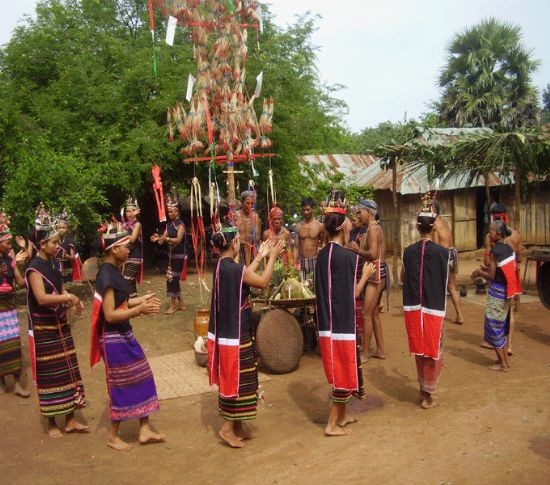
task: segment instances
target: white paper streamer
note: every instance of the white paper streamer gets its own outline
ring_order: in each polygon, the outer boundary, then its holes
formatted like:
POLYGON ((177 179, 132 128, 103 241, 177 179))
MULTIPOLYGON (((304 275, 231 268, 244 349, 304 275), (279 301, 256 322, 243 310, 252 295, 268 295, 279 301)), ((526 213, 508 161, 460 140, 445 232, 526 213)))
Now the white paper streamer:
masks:
POLYGON ((189 74, 187 88, 186 95, 185 99, 189 102, 191 101, 194 84, 196 79, 195 78, 192 74, 189 74))
POLYGON ((261 92, 263 80, 263 70, 256 78, 257 83, 256 86, 254 93, 254 97, 257 98, 259 98, 261 92))
POLYGON ((166 37, 165 41, 167 45, 173 46, 174 42, 175 33, 177 24, 177 18, 170 16, 169 15, 166 33, 166 37))

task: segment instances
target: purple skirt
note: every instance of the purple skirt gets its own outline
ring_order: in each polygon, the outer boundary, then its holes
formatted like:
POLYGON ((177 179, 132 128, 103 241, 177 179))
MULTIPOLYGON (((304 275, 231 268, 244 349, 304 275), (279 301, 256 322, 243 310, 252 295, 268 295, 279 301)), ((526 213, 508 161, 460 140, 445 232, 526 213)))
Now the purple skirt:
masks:
POLYGON ((131 329, 123 333, 113 332, 106 332, 100 336, 100 348, 106 368, 107 382, 110 399, 110 421, 121 421, 138 418, 143 418, 158 410, 159 406, 155 383, 151 369, 140 345, 134 337, 131 329))

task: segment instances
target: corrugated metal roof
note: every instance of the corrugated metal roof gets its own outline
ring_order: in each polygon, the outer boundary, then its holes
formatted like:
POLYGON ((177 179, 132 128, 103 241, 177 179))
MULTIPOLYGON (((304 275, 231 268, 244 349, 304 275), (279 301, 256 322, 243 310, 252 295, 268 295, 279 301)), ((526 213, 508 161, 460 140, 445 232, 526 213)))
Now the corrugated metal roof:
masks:
MULTIPOLYGON (((371 185, 376 190, 392 190, 392 171, 381 168, 380 160, 371 155, 356 155, 335 154, 331 155, 308 155, 300 157, 303 163, 314 166, 322 164, 336 173, 343 173, 345 181, 362 186, 371 185)), ((453 190, 471 187, 484 186, 483 177, 468 186, 466 176, 454 178, 445 183, 441 183, 437 187, 437 182, 429 183, 427 169, 423 167, 411 173, 406 166, 399 165, 397 175, 397 191, 403 195, 423 193, 432 189, 443 190, 453 190)), ((491 172, 489 186, 496 186, 507 185, 513 183, 513 179, 491 172)), ((323 177, 323 171, 317 171, 318 177, 323 177)), ((456 129, 443 129, 447 131, 456 129)))

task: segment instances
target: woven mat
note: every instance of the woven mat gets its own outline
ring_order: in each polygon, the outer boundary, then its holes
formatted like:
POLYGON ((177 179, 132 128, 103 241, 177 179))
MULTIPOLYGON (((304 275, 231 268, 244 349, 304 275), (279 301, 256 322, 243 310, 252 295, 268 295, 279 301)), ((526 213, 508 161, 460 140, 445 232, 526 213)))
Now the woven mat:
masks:
MULTIPOLYGON (((211 388, 208 383, 207 369, 199 366, 195 363, 194 350, 154 357, 149 357, 148 361, 153 372, 158 394, 159 400, 164 400, 212 392, 217 392, 217 385, 211 388)), ((265 382, 272 379, 268 376, 260 372, 259 375, 260 382, 265 382)))

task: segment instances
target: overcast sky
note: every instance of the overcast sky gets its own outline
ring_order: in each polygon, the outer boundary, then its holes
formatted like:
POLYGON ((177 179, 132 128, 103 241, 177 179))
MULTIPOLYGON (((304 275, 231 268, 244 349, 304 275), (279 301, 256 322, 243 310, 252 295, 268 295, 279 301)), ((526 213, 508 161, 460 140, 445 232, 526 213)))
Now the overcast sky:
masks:
MULTIPOLYGON (((279 25, 284 26, 295 21, 297 15, 309 10, 322 15, 312 42, 319 47, 319 71, 321 79, 328 84, 342 84, 347 87, 337 95, 349 104, 349 113, 345 121, 354 132, 384 121, 399 121, 408 118, 418 118, 439 95, 436 83, 439 70, 445 63, 447 45, 454 34, 490 16, 519 25, 522 29, 524 46, 532 50, 534 57, 542 62, 533 80, 541 92, 550 81, 550 38, 548 34, 550 17, 550 0, 385 0, 270 0, 271 8, 279 25)), ((0 18, 0 45, 8 42, 14 28, 24 15, 33 13, 36 0, 0 0, 2 11, 0 18)), ((268 85, 270 79, 264 79, 264 86, 268 85)))

